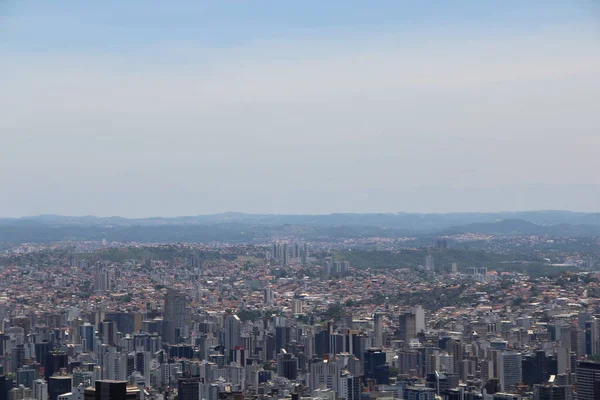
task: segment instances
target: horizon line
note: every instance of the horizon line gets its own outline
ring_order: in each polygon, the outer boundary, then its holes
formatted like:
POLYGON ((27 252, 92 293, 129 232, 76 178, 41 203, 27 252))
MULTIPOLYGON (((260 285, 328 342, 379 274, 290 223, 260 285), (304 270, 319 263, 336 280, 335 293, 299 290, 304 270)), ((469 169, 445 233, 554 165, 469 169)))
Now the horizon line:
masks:
POLYGON ((533 213, 547 213, 551 212, 558 213, 583 214, 600 214, 600 211, 575 211, 564 209, 529 209, 531 210, 503 211, 466 211, 455 212, 451 211, 447 212, 406 212, 402 211, 372 212, 341 212, 319 213, 253 213, 237 211, 228 211, 213 213, 189 215, 163 216, 157 215, 153 216, 135 217, 127 217, 118 215, 104 216, 100 216, 91 214, 79 215, 75 215, 57 214, 49 213, 11 217, 0 216, 0 220, 9 220, 32 219, 48 217, 71 218, 85 218, 108 219, 116 218, 128 220, 161 219, 170 219, 191 218, 217 216, 232 214, 251 216, 322 216, 345 215, 388 215, 392 216, 397 215, 419 215, 424 216, 469 214, 473 215, 494 214, 510 214, 533 213))

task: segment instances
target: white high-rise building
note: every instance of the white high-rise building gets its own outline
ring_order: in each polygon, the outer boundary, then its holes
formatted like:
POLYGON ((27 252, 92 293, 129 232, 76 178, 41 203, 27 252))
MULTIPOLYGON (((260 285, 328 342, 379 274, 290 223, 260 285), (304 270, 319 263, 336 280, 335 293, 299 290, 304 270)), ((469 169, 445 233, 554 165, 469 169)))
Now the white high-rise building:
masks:
POLYGON ((423 307, 419 305, 417 305, 414 310, 415 314, 415 324, 416 332, 418 332, 416 333, 425 332, 426 327, 425 320, 425 313, 423 307))
POLYGON ((339 394, 340 386, 341 369, 339 364, 335 362, 322 361, 311 364, 310 371, 310 390, 321 389, 330 389, 339 394))
POLYGON ((34 398, 37 400, 46 400, 48 397, 48 386, 47 381, 46 381, 42 379, 37 379, 39 380, 34 381, 34 398))
POLYGON ((340 378, 338 397, 339 398, 347 400, 359 400, 362 391, 360 377, 345 373, 340 378))
POLYGON ((303 300, 301 299, 293 299, 292 302, 292 313, 295 314, 302 314, 303 312, 303 300))
POLYGON ((497 369, 499 377, 501 389, 504 392, 512 392, 516 390, 516 386, 522 381, 522 357, 521 353, 515 352, 503 352, 498 354, 497 363, 497 369))
POLYGON ((99 292, 110 291, 111 287, 110 286, 110 279, 109 272, 103 269, 104 268, 100 268, 95 272, 94 289, 95 292, 99 292))
POLYGON ((275 298, 275 293, 273 289, 271 288, 265 288, 264 293, 264 303, 269 306, 275 305, 274 304, 275 298))
POLYGON ((434 257, 431 255, 427 255, 425 261, 425 268, 428 270, 435 270, 434 257))

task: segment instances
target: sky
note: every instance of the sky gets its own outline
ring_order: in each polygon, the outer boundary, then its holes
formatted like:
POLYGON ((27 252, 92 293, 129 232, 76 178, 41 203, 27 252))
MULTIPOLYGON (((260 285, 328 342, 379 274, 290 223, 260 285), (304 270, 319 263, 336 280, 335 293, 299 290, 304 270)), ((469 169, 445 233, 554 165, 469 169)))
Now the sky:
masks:
POLYGON ((532 0, 376 1, 343 0, 317 1, 138 1, 0 0, 0 216, 9 217, 48 214, 138 217, 192 215, 225 212, 316 214, 339 212, 476 212, 551 209, 600 212, 600 3, 593 0, 532 0))

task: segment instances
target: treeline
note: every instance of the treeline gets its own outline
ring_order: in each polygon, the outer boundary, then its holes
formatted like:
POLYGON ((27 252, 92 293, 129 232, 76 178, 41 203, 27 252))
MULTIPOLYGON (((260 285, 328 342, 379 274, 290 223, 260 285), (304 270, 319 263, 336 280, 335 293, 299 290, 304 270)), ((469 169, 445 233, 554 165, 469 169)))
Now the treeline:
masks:
POLYGON ((460 249, 447 249, 440 251, 425 248, 421 249, 407 249, 394 251, 374 250, 346 250, 334 252, 334 258, 336 259, 349 261, 351 266, 361 269, 371 268, 382 269, 392 269, 407 268, 412 269, 425 265, 425 259, 427 255, 432 255, 434 259, 435 269, 442 271, 450 271, 451 265, 455 261, 458 265, 459 271, 464 270, 468 267, 483 267, 490 264, 496 264, 502 262, 508 262, 514 259, 507 255, 477 251, 471 251, 460 249))
POLYGON ((187 259, 191 257, 195 258, 198 264, 211 261, 226 260, 232 261, 236 259, 236 255, 232 254, 222 254, 216 251, 202 251, 190 249, 172 245, 165 245, 153 247, 133 247, 135 246, 116 248, 111 248, 95 251, 86 255, 85 258, 104 260, 115 262, 122 262, 126 260, 158 260, 162 261, 178 259, 187 259))
POLYGON ((360 269, 372 268, 377 269, 416 269, 425 265, 425 258, 428 254, 433 256, 436 271, 449 272, 453 261, 457 263, 458 271, 465 273, 469 267, 484 267, 494 271, 524 273, 535 277, 546 276, 556 276, 570 269, 566 267, 556 267, 537 262, 524 262, 520 254, 501 254, 476 250, 456 249, 435 250, 428 248, 421 249, 410 249, 394 251, 374 250, 345 250, 333 252, 334 259, 349 261, 351 266, 360 269))

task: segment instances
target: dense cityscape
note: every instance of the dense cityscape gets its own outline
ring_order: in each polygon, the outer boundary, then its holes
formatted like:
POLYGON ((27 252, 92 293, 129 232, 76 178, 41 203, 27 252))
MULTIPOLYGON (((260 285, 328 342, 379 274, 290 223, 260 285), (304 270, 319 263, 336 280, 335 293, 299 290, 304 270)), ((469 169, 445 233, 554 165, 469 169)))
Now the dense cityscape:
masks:
POLYGON ((333 237, 310 241, 301 236, 280 237, 263 243, 163 243, 96 241, 69 241, 6 244, 0 259, 2 267, 0 286, 0 344, 1 357, 0 399, 70 400, 100 398, 111 393, 112 398, 203 400, 236 399, 413 400, 598 399, 600 375, 600 275, 596 268, 600 245, 597 239, 541 236, 500 236, 466 232, 427 240, 432 244, 414 248, 414 238, 396 239, 366 235, 359 239, 333 237))
POLYGON ((299 1, 147 0, 0 0, 0 400, 600 400, 600 0, 303 0, 299 1))

